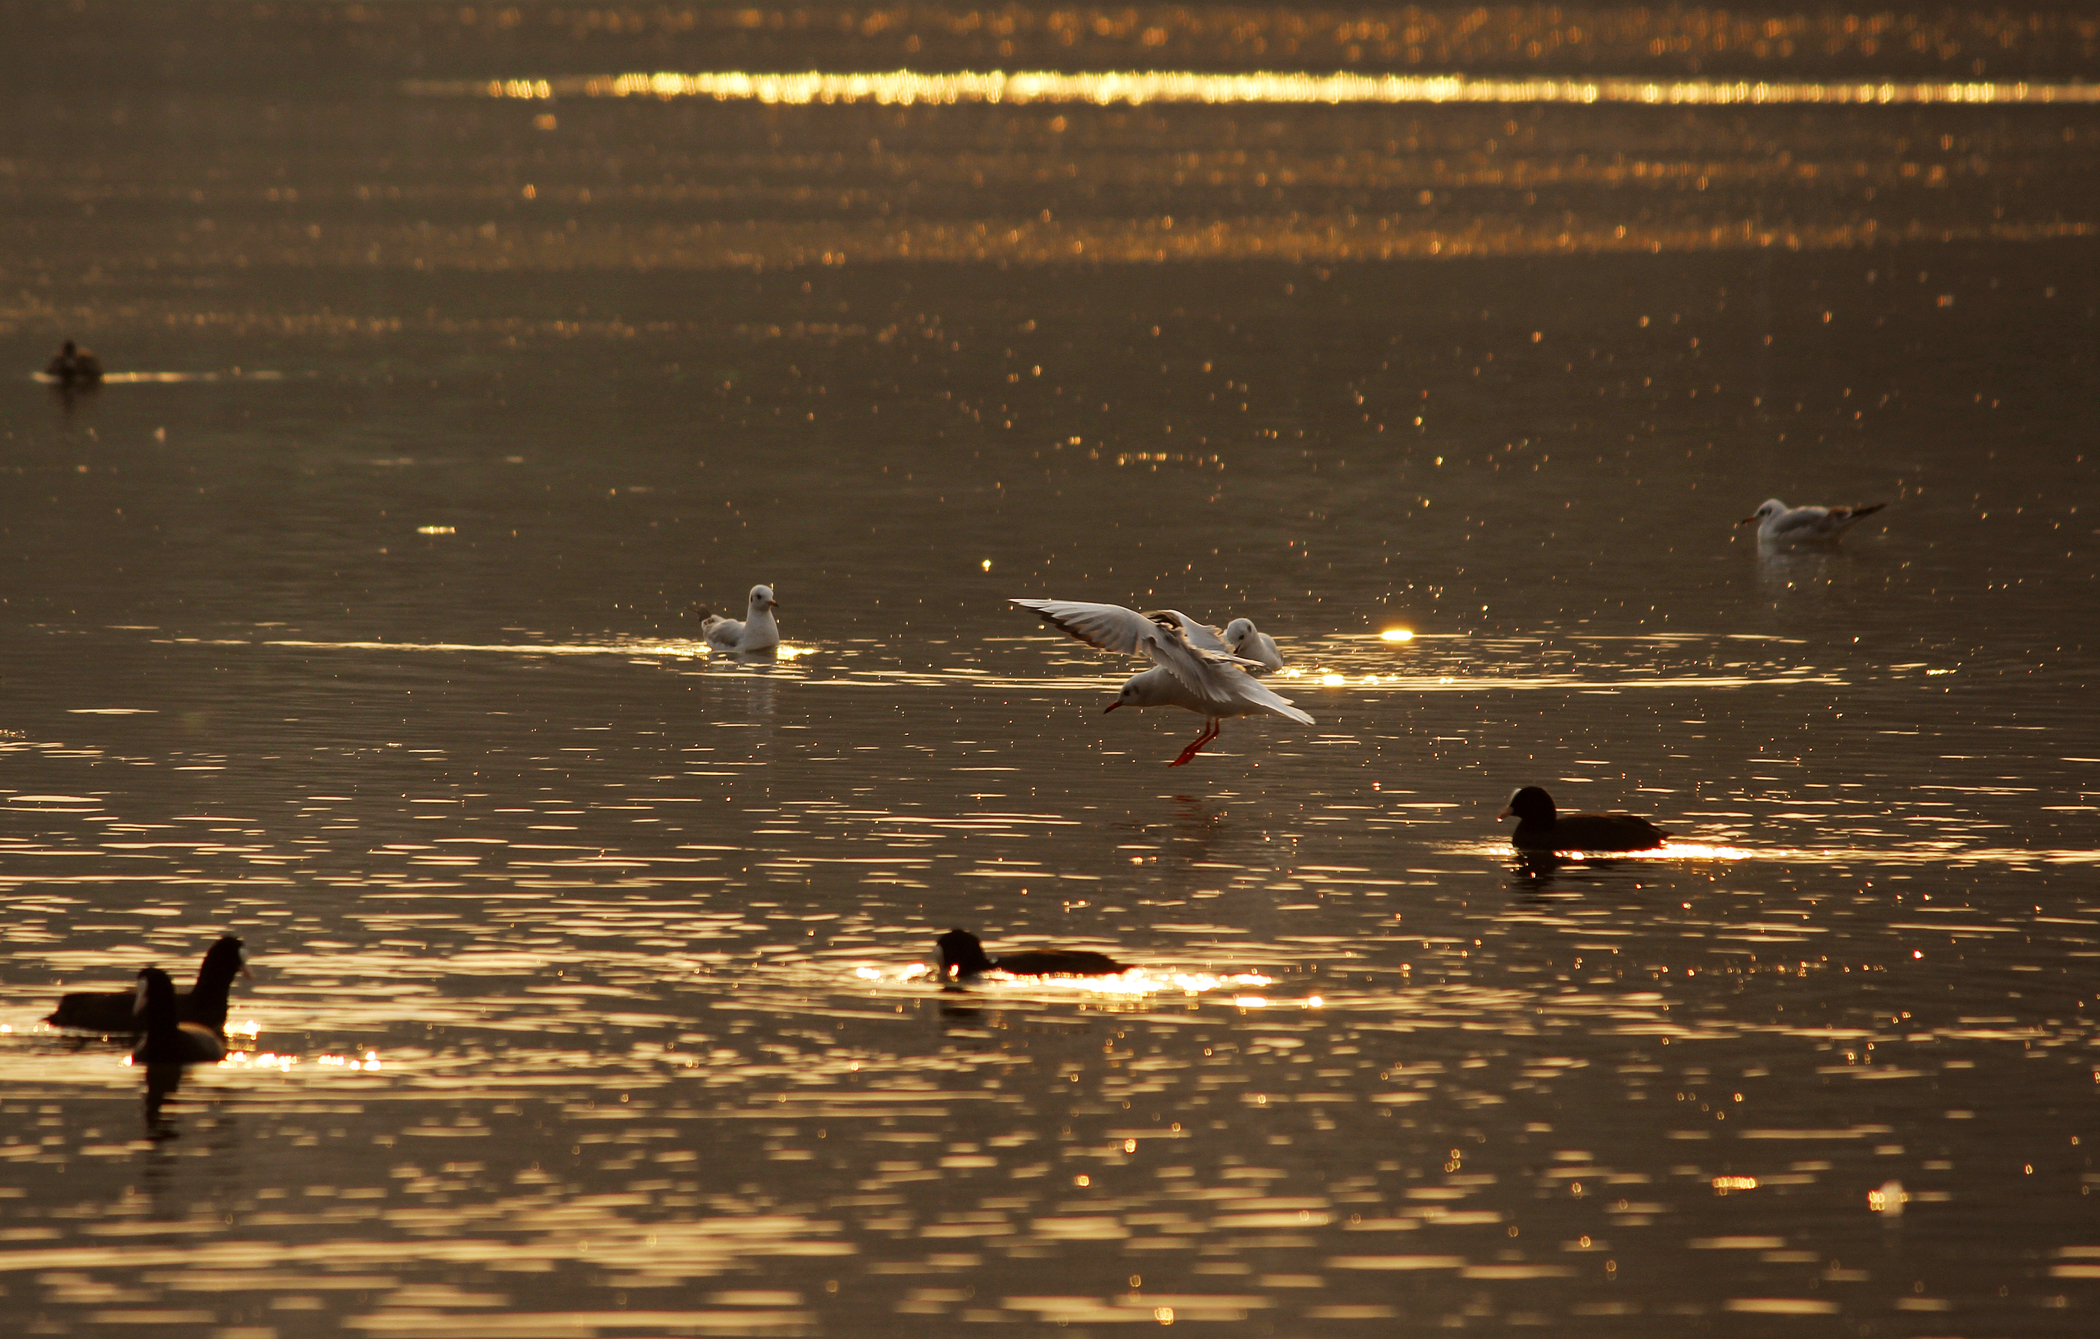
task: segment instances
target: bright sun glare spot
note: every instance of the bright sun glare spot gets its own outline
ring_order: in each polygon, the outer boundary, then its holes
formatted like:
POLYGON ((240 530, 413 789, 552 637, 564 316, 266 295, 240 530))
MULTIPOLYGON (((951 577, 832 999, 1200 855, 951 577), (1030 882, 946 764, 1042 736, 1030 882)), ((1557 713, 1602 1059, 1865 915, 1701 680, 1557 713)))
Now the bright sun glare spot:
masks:
POLYGON ((1754 1189, 1760 1184, 1756 1177, 1744 1175, 1724 1175, 1711 1178, 1711 1187, 1718 1192, 1754 1189))
POLYGON ((1405 628, 1393 628, 1382 631, 1380 635, 1382 641, 1397 643, 1407 642, 1413 640, 1415 635, 1413 631, 1405 628))
POLYGON ((1346 676, 1336 673, 1327 673, 1322 676, 1321 681, 1324 686, 1343 686, 1346 682, 1346 676))

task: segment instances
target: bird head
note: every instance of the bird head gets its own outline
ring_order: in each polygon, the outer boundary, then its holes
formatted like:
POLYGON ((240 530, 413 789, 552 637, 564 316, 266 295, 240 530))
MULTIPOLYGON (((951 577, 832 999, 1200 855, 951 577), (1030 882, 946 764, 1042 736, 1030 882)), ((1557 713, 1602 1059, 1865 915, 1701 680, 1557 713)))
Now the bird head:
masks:
POLYGON ((1539 821, 1551 823, 1556 819, 1557 809, 1549 794, 1540 787, 1527 786, 1515 791, 1507 806, 1498 816, 1498 820, 1515 817, 1522 821, 1539 821))

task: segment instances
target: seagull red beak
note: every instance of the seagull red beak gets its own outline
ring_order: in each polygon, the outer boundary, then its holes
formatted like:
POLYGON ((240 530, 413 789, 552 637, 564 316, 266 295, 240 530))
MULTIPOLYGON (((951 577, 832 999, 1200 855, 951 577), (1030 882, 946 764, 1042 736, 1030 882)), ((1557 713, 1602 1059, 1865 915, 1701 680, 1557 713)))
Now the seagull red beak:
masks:
POLYGON ((1496 815, 1498 821, 1505 820, 1513 816, 1513 810, 1506 808, 1496 815))
POLYGON ((1104 709, 1103 714, 1113 711, 1123 704, 1119 700, 1111 703, 1104 709))
POLYGON ((1759 518, 1753 514, 1753 516, 1744 518, 1735 523, 1739 526, 1753 524, 1757 522, 1759 518))

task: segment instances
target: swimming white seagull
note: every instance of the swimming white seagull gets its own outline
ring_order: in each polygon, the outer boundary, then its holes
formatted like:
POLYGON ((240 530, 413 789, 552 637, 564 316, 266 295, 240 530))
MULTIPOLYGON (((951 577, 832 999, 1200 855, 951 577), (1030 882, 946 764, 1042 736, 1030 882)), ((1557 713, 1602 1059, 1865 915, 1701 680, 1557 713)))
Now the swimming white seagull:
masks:
POLYGON ((693 611, 702 617, 702 638, 712 650, 734 652, 748 652, 765 650, 777 647, 781 638, 773 611, 779 606, 770 587, 762 584, 753 586, 749 592, 746 619, 741 621, 714 614, 705 606, 699 606, 693 611))
POLYGON ((1205 728, 1170 765, 1185 765, 1219 733, 1223 718, 1270 713, 1310 726, 1315 720, 1246 672, 1260 663, 1198 645, 1183 629, 1184 616, 1168 610, 1148 615, 1117 605, 1016 598, 1011 602, 1032 610, 1054 626, 1089 645, 1111 652, 1148 655, 1154 666, 1129 679, 1105 712, 1124 706, 1175 705, 1205 716, 1205 728))
POLYGON ((1738 525, 1758 524, 1757 536, 1760 543, 1777 544, 1835 542, 1862 519, 1882 509, 1887 504, 1878 503, 1860 507, 1841 506, 1829 507, 1815 506, 1789 507, 1779 499, 1773 497, 1761 504, 1752 516, 1743 519, 1738 525))
POLYGON ((1258 674, 1282 669, 1284 661, 1273 638, 1257 629, 1252 620, 1243 617, 1232 620, 1224 629, 1223 638, 1229 650, 1241 658, 1258 662, 1261 668, 1251 671, 1258 674))

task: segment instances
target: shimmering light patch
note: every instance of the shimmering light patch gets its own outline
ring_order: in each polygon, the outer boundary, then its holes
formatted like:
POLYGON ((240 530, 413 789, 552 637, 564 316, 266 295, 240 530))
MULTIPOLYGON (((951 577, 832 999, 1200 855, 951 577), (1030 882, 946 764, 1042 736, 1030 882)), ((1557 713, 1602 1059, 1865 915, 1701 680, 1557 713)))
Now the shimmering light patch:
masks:
POLYGON ((409 81, 411 95, 546 100, 558 97, 705 99, 787 105, 962 103, 1135 105, 1151 103, 1230 105, 1525 103, 1688 105, 1840 105, 2100 103, 2100 84, 2015 82, 1775 81, 1502 78, 1267 71, 1212 73, 1184 71, 971 71, 927 73, 901 71, 854 73, 667 72, 484 81, 409 81))
MULTIPOLYGON (((1273 978, 1257 972, 1221 974, 1176 972, 1161 975, 1140 967, 1109 976, 1019 976, 996 970, 970 981, 971 989, 1003 991, 1025 990, 1101 996, 1140 997, 1177 991, 1187 997, 1270 985, 1273 978)), ((858 965, 853 970, 854 977, 862 981, 907 984, 932 976, 932 967, 915 962, 893 972, 874 965, 858 965)), ((1241 1007, 1262 1007, 1269 1002, 1260 996, 1236 995, 1231 1002, 1241 1007)), ((1304 1002, 1309 1007, 1322 1007, 1325 1000, 1315 995, 1304 1002)))
POLYGON ((344 1055, 324 1054, 316 1058, 316 1062, 319 1066, 327 1068, 346 1068, 353 1071, 377 1071, 382 1067, 376 1052, 368 1050, 362 1058, 354 1055, 344 1055))
POLYGON ((1402 628, 1386 629, 1380 633, 1380 639, 1387 642, 1400 643, 1412 641, 1416 634, 1411 630, 1402 628))
POLYGON ((1755 1189, 1759 1184, 1757 1177, 1744 1175, 1724 1175, 1711 1178, 1711 1186, 1716 1192, 1725 1193, 1729 1191, 1755 1189))
POLYGON ((416 533, 423 535, 451 535, 456 533, 455 527, 447 525, 425 525, 417 527, 416 533))
MULTIPOLYGON (((172 384, 198 382, 243 381, 283 381, 288 379, 285 373, 274 371, 246 371, 236 368, 223 372, 163 372, 141 371, 106 373, 102 379, 102 385, 123 384, 172 384)), ((34 379, 56 385, 56 379, 42 372, 36 374, 34 379)))
MULTIPOLYGON (((720 654, 703 642, 686 640, 620 641, 593 644, 533 643, 501 644, 383 642, 328 642, 292 639, 273 639, 256 644, 311 650, 370 650, 394 652, 464 652, 559 656, 618 655, 706 659, 720 654)), ((815 655, 816 647, 783 643, 756 657, 790 661, 815 655)), ((453 527, 420 527, 418 534, 454 534, 453 527)))
POLYGON ((269 1052, 253 1053, 242 1051, 230 1052, 220 1063, 220 1067, 262 1069, 272 1069, 287 1073, 299 1063, 299 1056, 269 1052))
MULTIPOLYGON (((1642 850, 1589 852, 1577 850, 1563 850, 1552 853, 1564 861, 1597 860, 1727 860, 1770 859, 1811 861, 1866 858, 1866 852, 1855 850, 1834 850, 1814 851, 1795 848, 1747 848, 1718 843, 1684 842, 1671 841, 1662 846, 1642 850)), ((1484 855, 1509 855, 1512 849, 1506 841, 1485 840, 1480 842, 1454 843, 1446 849, 1484 855)))

